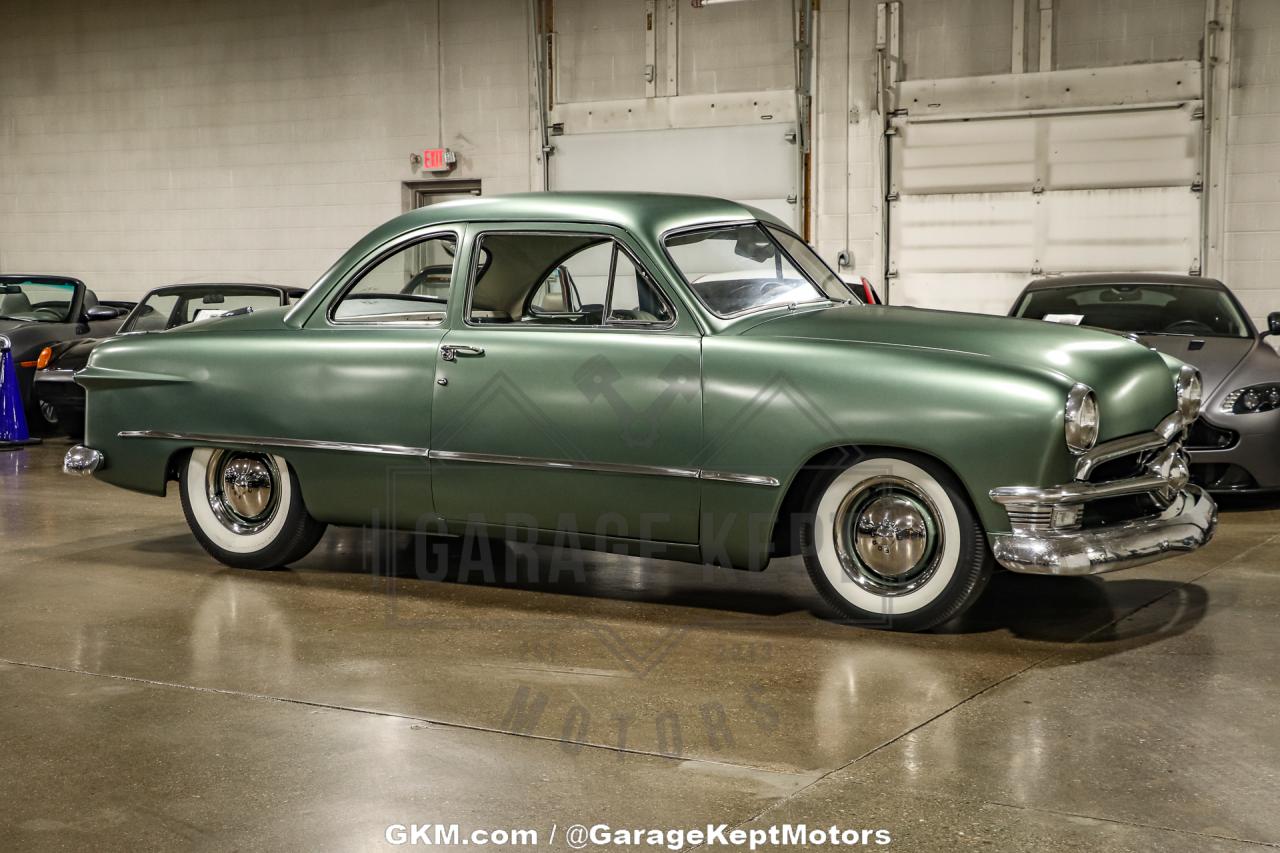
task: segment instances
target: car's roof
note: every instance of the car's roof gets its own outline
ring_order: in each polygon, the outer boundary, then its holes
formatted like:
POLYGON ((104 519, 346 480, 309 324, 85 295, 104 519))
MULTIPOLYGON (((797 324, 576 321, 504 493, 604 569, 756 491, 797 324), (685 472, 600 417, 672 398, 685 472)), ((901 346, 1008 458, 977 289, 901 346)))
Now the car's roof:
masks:
POLYGON ((1128 272, 1101 273, 1057 276, 1047 277, 1034 280, 1027 285, 1026 291, 1084 286, 1138 284, 1154 284, 1195 287, 1226 290, 1226 286, 1220 280, 1196 276, 1167 274, 1128 272))
POLYGON ((598 192, 536 192, 462 199, 430 205, 407 213, 391 221, 403 229, 436 223, 476 221, 555 221, 600 223, 630 229, 644 228, 664 231, 672 228, 710 222, 765 218, 773 221, 774 217, 747 205, 723 199, 704 196, 650 193, 598 192))
POLYGON ((302 291, 306 289, 300 287, 254 282, 197 282, 166 285, 155 288, 150 292, 154 294, 167 294, 206 290, 213 288, 246 289, 276 292, 289 292, 302 291))
POLYGON ((60 282, 77 285, 83 285, 82 281, 74 277, 57 274, 25 273, 4 273, 0 275, 0 281, 10 282, 17 281, 39 281, 60 282))

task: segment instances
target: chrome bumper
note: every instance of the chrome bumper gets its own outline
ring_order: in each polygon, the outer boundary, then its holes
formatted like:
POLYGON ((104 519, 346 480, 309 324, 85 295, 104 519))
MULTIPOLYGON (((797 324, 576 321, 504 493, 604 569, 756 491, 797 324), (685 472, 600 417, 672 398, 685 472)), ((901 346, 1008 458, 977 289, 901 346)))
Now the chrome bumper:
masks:
POLYGON ((1091 529, 1056 531, 1017 532, 1009 534, 994 534, 989 537, 996 560, 1007 569, 1024 573, 1067 576, 1095 574, 1128 568, 1199 548, 1212 538, 1217 524, 1217 507, 1212 498, 1199 487, 1188 486, 1160 516, 1091 529))
POLYGON ((99 451, 80 445, 76 445, 69 450, 64 458, 63 473, 70 475, 84 477, 91 475, 101 468, 105 460, 104 455, 99 451))

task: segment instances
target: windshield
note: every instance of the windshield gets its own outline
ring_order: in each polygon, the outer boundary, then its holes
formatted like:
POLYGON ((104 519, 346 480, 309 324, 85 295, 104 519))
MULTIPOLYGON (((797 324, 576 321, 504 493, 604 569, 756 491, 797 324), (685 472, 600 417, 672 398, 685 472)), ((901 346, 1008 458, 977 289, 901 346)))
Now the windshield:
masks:
POLYGON ((22 320, 59 323, 68 322, 76 287, 73 283, 55 280, 30 279, 26 280, 8 280, 0 283, 0 319, 22 320))
POLYGON ((1197 286, 1146 283, 1069 286, 1036 290, 1025 293, 1014 316, 1091 327, 1125 333, 1228 337, 1251 337, 1249 327, 1228 292, 1197 286))
POLYGON ((260 310, 283 305, 282 296, 276 291, 257 288, 237 287, 209 287, 152 292, 138 305, 120 330, 120 333, 161 331, 195 322, 202 322, 219 318, 232 311, 245 308, 260 310))
POLYGON ((668 237, 665 242, 668 253, 698 298, 719 317, 728 317, 767 307, 828 301, 848 301, 849 292, 811 249, 798 238, 780 229, 758 223, 743 223, 679 233, 668 237))

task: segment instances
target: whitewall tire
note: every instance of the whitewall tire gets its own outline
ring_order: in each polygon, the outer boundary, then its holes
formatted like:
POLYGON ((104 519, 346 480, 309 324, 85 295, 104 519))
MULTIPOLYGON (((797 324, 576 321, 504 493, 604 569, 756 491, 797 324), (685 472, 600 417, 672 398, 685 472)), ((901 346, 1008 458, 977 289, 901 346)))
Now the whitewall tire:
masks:
POLYGON ((868 626, 913 631, 927 630, 960 614, 981 595, 993 568, 985 537, 962 487, 944 467, 926 457, 905 453, 880 453, 859 458, 847 467, 820 481, 812 496, 801 532, 802 550, 809 575, 824 600, 844 616, 868 626))
POLYGON ((316 546, 326 527, 312 518, 305 508, 296 476, 283 457, 268 454, 209 448, 195 448, 182 468, 180 490, 184 513, 195 537, 211 555, 224 564, 238 568, 276 568, 301 559, 316 546))

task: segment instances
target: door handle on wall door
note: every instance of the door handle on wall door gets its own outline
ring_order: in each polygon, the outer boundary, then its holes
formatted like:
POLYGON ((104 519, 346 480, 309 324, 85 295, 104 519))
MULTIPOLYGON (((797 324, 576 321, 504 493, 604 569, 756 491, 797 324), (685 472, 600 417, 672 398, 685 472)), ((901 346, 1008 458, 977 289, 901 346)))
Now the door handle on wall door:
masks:
POLYGON ((466 356, 482 356, 486 353, 483 348, 461 345, 443 345, 440 349, 440 355, 443 361, 450 362, 455 362, 459 355, 466 356))

